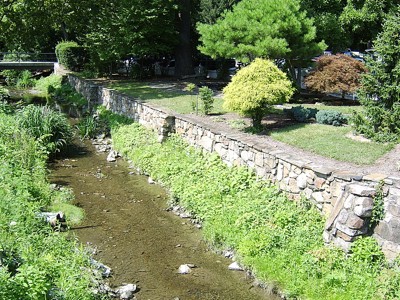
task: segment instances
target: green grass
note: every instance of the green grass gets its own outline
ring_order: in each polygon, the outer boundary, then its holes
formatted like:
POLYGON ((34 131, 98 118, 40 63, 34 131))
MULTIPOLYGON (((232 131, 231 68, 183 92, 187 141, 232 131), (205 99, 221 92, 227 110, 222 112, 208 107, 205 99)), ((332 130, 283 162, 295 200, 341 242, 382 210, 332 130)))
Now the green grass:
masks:
POLYGON ((352 131, 351 127, 337 127, 328 125, 316 124, 298 124, 274 131, 270 133, 271 137, 285 143, 320 155, 342 161, 354 163, 360 165, 365 165, 372 164, 381 156, 393 149, 393 144, 381 144, 373 142, 364 142, 356 141, 345 136, 352 131))
MULTIPOLYGON (((153 103, 165 108, 172 110, 178 113, 185 114, 193 113, 191 102, 196 100, 196 95, 191 95, 187 92, 181 91, 172 87, 172 84, 156 84, 152 86, 148 83, 144 82, 127 81, 111 82, 108 87, 118 90, 136 98, 138 98, 147 103, 153 103)), ((227 112, 222 107, 223 99, 215 97, 214 106, 210 114, 219 114, 227 112)), ((199 111, 201 111, 201 104, 199 100, 199 111)))

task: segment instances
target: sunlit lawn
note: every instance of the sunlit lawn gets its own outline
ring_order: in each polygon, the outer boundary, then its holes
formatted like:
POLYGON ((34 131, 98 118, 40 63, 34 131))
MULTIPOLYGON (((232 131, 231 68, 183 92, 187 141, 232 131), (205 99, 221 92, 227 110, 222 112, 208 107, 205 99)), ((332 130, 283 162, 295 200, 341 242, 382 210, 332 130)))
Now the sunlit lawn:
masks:
MULTIPOLYGON (((270 136, 275 139, 299 148, 327 157, 342 161, 363 165, 373 164, 377 159, 392 149, 393 145, 370 142, 359 142, 345 136, 352 131, 352 127, 336 127, 327 125, 315 124, 299 124, 271 131, 270 136)), ((153 103, 181 114, 185 114, 194 113, 192 107, 192 101, 196 101, 196 96, 176 88, 172 84, 166 83, 152 83, 128 81, 111 82, 108 86, 149 103, 153 103)), ((353 111, 358 111, 362 110, 362 106, 352 105, 344 106, 320 104, 315 105, 311 104, 303 104, 304 107, 316 108, 320 110, 335 110, 347 115, 351 115, 353 111)), ((223 99, 216 96, 212 114, 223 114, 227 112, 222 109, 223 99)), ((239 129, 243 129, 246 125, 235 126, 235 120, 230 120, 230 125, 239 129)), ((274 113, 283 113, 282 108, 275 108, 274 113)), ((285 104, 285 107, 297 106, 301 104, 285 104)), ((237 122, 241 121, 238 116, 237 122)))
MULTIPOLYGON (((166 83, 163 83, 151 85, 145 82, 135 82, 131 81, 127 82, 122 81, 120 82, 114 82, 108 85, 111 88, 118 90, 141 100, 145 102, 157 104, 158 105, 182 114, 194 113, 191 102, 196 100, 196 95, 192 95, 188 92, 177 90, 170 84, 166 83)), ((210 114, 221 114, 227 112, 222 109, 223 100, 215 96, 214 107, 210 114)), ((199 99, 199 111, 201 111, 202 105, 199 99)))
POLYGON ((332 158, 341 161, 351 162, 356 164, 363 165, 373 164, 377 159, 392 149, 394 145, 388 144, 381 144, 373 142, 363 142, 354 140, 346 137, 346 134, 351 133, 352 128, 348 126, 337 127, 328 125, 316 124, 297 124, 273 131, 270 134, 272 138, 297 147, 323 156, 332 158))

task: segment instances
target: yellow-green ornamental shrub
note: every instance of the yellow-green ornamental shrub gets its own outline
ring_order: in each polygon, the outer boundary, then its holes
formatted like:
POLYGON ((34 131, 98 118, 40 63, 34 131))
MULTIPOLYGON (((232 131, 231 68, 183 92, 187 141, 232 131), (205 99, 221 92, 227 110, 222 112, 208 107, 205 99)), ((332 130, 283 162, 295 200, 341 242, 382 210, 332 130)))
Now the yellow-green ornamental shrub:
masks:
POLYGON ((237 112, 241 114, 252 118, 253 126, 257 128, 261 127, 261 120, 265 114, 272 105, 279 104, 286 102, 290 99, 294 91, 291 81, 289 81, 285 73, 280 70, 272 61, 258 58, 249 65, 238 71, 229 84, 223 89, 224 97, 224 101, 223 105, 225 109, 237 112))

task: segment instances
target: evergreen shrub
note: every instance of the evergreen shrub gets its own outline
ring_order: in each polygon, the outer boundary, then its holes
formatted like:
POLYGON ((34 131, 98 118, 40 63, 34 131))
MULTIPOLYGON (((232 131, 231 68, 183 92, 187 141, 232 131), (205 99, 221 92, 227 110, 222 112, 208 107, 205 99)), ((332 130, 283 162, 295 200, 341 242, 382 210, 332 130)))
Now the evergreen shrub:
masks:
POLYGON ((284 112, 290 117, 295 120, 299 122, 306 122, 311 119, 316 117, 316 115, 318 111, 318 109, 311 108, 307 108, 300 105, 301 106, 296 106, 292 107, 289 109, 284 109, 284 112))
POLYGON ((322 124, 337 126, 340 126, 347 123, 347 119, 341 112, 329 110, 320 110, 316 115, 316 119, 317 123, 322 124))
POLYGON ((68 69, 74 71, 79 71, 83 66, 85 62, 86 58, 86 52, 84 46, 79 46, 76 42, 68 41, 64 41, 57 44, 56 49, 56 55, 59 63, 64 66, 68 69))
POLYGON ((363 134, 367 137, 379 142, 398 142, 400 135, 400 100, 399 96, 400 76, 400 45, 399 41, 400 29, 400 6, 388 16, 383 26, 383 30, 373 43, 374 54, 366 59, 367 67, 369 72, 363 75, 361 83, 361 87, 358 93, 359 99, 365 110, 354 114, 352 121, 354 127, 357 132, 363 134))
POLYGON ((261 122, 263 117, 272 105, 279 104, 289 101, 294 91, 292 84, 287 78, 286 74, 281 71, 272 61, 258 58, 254 60, 251 64, 241 69, 232 77, 232 81, 223 89, 224 97, 224 108, 252 118, 254 127, 261 127, 261 122))

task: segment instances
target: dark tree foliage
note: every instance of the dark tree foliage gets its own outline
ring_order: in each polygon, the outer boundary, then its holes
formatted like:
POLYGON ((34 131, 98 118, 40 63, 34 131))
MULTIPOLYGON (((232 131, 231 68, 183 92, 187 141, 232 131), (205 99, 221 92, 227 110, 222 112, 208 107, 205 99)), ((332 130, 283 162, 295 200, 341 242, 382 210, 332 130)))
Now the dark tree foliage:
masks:
POLYGON ((369 72, 364 75, 362 79, 362 87, 359 93, 360 101, 364 108, 364 112, 355 115, 353 121, 357 131, 369 137, 379 141, 398 141, 400 132, 400 7, 394 13, 389 16, 383 27, 383 31, 379 34, 373 45, 375 53, 367 62, 369 72))
POLYGON ((210 24, 214 24, 224 11, 229 10, 233 7, 233 5, 241 1, 239 0, 200 0, 199 18, 199 22, 201 23, 210 24))
POLYGON ((361 74, 365 73, 367 70, 363 63, 349 56, 342 54, 335 55, 325 55, 318 58, 315 69, 306 77, 305 82, 307 87, 315 91, 323 93, 331 93, 340 92, 343 98, 345 94, 357 91, 360 85, 360 80, 361 74))

